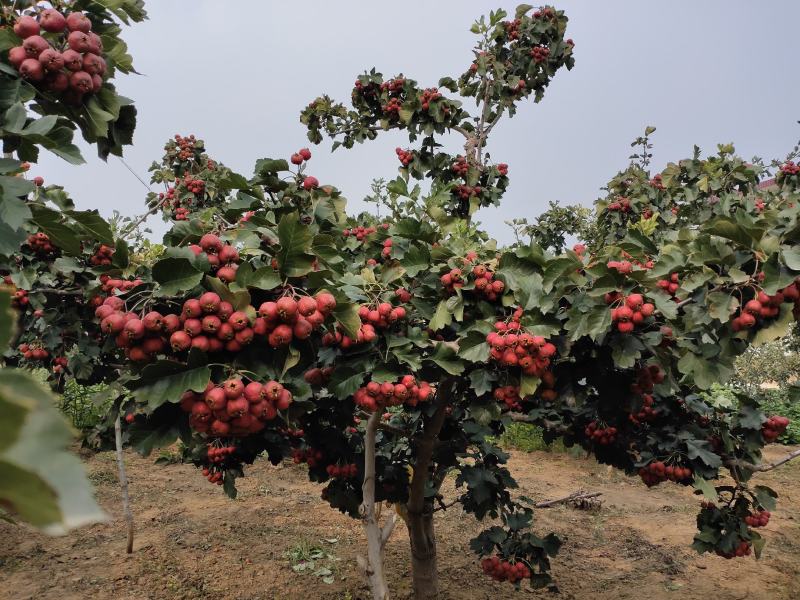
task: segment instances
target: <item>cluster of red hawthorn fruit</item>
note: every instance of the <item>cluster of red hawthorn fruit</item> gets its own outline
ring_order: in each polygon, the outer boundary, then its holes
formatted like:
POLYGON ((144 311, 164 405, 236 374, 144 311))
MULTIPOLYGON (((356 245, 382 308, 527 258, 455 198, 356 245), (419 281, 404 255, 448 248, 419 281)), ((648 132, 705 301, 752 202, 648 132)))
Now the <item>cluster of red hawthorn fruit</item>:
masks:
MULTIPOLYGON (((426 88, 421 93, 420 100, 422 109, 426 111, 429 109, 430 103, 440 99, 442 95, 437 88, 426 88)), ((448 111, 447 107, 445 107, 444 112, 448 111)))
POLYGON ((661 279, 657 281, 657 287, 669 294, 674 298, 680 286, 680 281, 678 273, 671 273, 668 279, 661 279))
POLYGON ((663 184, 662 176, 661 174, 657 174, 649 181, 649 185, 659 190, 664 190, 665 188, 663 184))
POLYGON ((728 559, 745 557, 751 555, 752 547, 750 542, 745 540, 741 540, 737 545, 734 552, 724 552, 720 549, 716 549, 716 554, 724 558, 728 559))
POLYGON ((85 94, 98 92, 102 86, 107 67, 105 60, 101 57, 103 47, 100 36, 92 32, 92 23, 84 13, 77 11, 65 15, 53 8, 47 8, 33 15, 23 15, 18 18, 13 28, 15 34, 24 40, 22 45, 9 49, 9 61, 25 80, 42 87, 50 93, 60 95, 60 99, 70 104, 80 104, 85 94))
POLYGON ((516 583, 531 576, 530 568, 522 562, 512 563, 497 556, 487 557, 481 560, 481 567, 485 573, 497 581, 507 581, 511 583, 516 583))
POLYGON ((105 244, 100 244, 93 254, 90 258, 89 261, 92 266, 107 266, 111 265, 114 252, 114 248, 105 244))
POLYGON ((493 390, 493 397, 499 402, 503 403, 509 411, 521 411, 522 409, 521 403, 522 399, 520 395, 520 386, 506 385, 493 390))
POLYGON ((304 162, 310 160, 311 156, 311 151, 307 148, 302 148, 297 152, 291 155, 290 162, 295 165, 300 165, 304 162))
POLYGON ((179 134, 174 134, 174 140, 169 140, 164 148, 166 153, 164 158, 166 162, 171 162, 176 159, 180 162, 188 162, 199 157, 197 153, 202 153, 203 145, 201 141, 199 145, 194 134, 184 137, 179 134))
POLYGON ((235 280, 240 260, 240 256, 238 250, 231 244, 223 241, 215 234, 207 233, 201 237, 198 244, 192 244, 189 247, 196 256, 204 252, 213 272, 222 282, 229 283, 235 280))
POLYGON ((309 385, 316 386, 320 386, 327 383, 333 373, 334 368, 331 365, 326 367, 315 367, 308 370, 304 375, 304 379, 309 385))
POLYGON ((800 164, 796 164, 792 161, 788 161, 780 167, 781 172, 787 175, 797 175, 800 171, 800 164))
POLYGON ((595 420, 592 420, 585 428, 584 432, 587 438, 599 445, 609 445, 614 443, 618 431, 616 427, 612 426, 601 427, 599 423, 595 420))
POLYGON ((408 166, 412 162, 414 157, 413 152, 397 147, 395 150, 399 160, 404 167, 408 166))
POLYGON ((691 468, 678 465, 667 465, 662 461, 653 461, 646 466, 639 469, 638 473, 642 480, 649 488, 668 480, 678 483, 689 481, 693 477, 693 472, 691 468))
POLYGON ((31 361, 40 361, 47 360, 50 356, 49 351, 43 347, 26 343, 22 343, 18 347, 19 352, 21 353, 24 359, 31 361))
POLYGON ((468 173, 469 167, 465 156, 459 154, 451 166, 451 170, 457 175, 461 177, 465 177, 468 173))
POLYGON ((382 249, 381 254, 383 258, 390 258, 393 242, 391 238, 388 238, 384 240, 382 249))
POLYGON ((331 464, 326 467, 327 474, 332 478, 351 479, 356 477, 358 473, 358 468, 356 464, 352 463, 344 465, 331 464))
POLYGON ((268 342, 273 347, 288 345, 293 339, 304 340, 308 338, 314 330, 318 330, 336 307, 336 301, 332 294, 324 291, 314 296, 301 296, 297 298, 287 295, 280 298, 276 301, 270 301, 262 303, 258 310, 259 318, 263 320, 263 332, 268 335, 268 342))
POLYGON ((490 358, 504 366, 510 367, 519 366, 524 374, 541 378, 550 366, 551 359, 556 353, 557 349, 553 344, 547 341, 544 337, 530 334, 520 325, 521 309, 517 309, 508 322, 499 321, 494 324, 494 330, 487 335, 486 340, 490 347, 490 358))
POLYGON ((790 422, 788 418, 776 415, 768 418, 766 422, 762 426, 761 430, 763 438, 769 443, 773 442, 781 436, 786 430, 790 422))
POLYGON ((536 64, 540 63, 545 62, 548 58, 550 54, 550 49, 545 46, 536 46, 532 48, 530 54, 536 64))
POLYGON ((606 293, 605 299, 608 304, 620 304, 611 309, 612 322, 616 324, 617 330, 621 333, 629 333, 633 332, 636 326, 644 323, 646 319, 654 314, 655 310, 655 306, 651 303, 646 303, 643 295, 636 293, 631 294, 626 297, 617 292, 606 293))
POLYGON ((264 383, 252 381, 246 384, 241 378, 232 377, 217 385, 210 381, 204 392, 199 393, 189 390, 182 395, 179 406, 190 415, 190 425, 196 431, 218 437, 242 437, 259 431, 277 416, 277 411, 288 409, 292 402, 292 394, 278 382, 273 380, 264 383))
MULTIPOLYGON (((351 228, 345 228, 342 232, 343 237, 355 237, 358 241, 362 241, 367 237, 377 231, 376 226, 358 226, 351 228)), ((389 223, 384 223, 380 225, 385 231, 389 229, 389 223)))
POLYGON ((58 248, 54 246, 48 235, 43 232, 38 232, 27 236, 26 243, 29 247, 37 256, 45 258, 53 256, 57 252, 58 248))
MULTIPOLYGON (((117 291, 125 292, 129 291, 142 283, 142 279, 137 279, 125 280, 117 278, 113 278, 107 274, 102 274, 99 279, 101 284, 101 290, 107 294, 112 294, 117 291)), ((94 302, 98 304, 102 304, 102 298, 99 296, 95 296, 94 302)))
POLYGON ((301 449, 293 449, 291 455, 295 464, 307 463, 310 468, 314 468, 322 461, 324 456, 322 451, 311 448, 301 449))
POLYGON ((359 344, 373 342, 377 337, 377 329, 387 329, 397 322, 406 318, 407 312, 403 306, 394 306, 388 302, 383 302, 376 304, 360 305, 358 312, 361 322, 356 338, 351 338, 338 329, 334 332, 327 332, 322 338, 322 346, 337 346, 346 349, 359 344))
POLYGON ((417 381, 413 375, 405 375, 396 383, 386 382, 380 383, 372 381, 357 390, 353 395, 354 400, 357 405, 370 412, 387 407, 405 404, 412 407, 416 406, 420 402, 424 402, 431 398, 434 392, 433 387, 426 381, 417 381))
POLYGON ((765 527, 769 522, 771 515, 770 511, 762 510, 751 514, 745 517, 745 523, 749 526, 754 528, 765 527))
POLYGON ((780 307, 784 302, 797 304, 800 299, 800 290, 796 282, 770 296, 762 291, 758 292, 755 297, 744 304, 737 317, 731 320, 731 324, 734 331, 746 330, 755 326, 759 318, 763 320, 777 317, 780 312, 780 307))
POLYGON ((208 444, 206 458, 210 464, 202 469, 202 473, 210 482, 218 485, 222 485, 224 465, 229 456, 236 452, 236 446, 216 446, 212 444, 208 444))
POLYGON ((627 213, 631 211, 631 207, 630 200, 625 197, 619 197, 618 199, 608 204, 607 210, 614 212, 620 212, 627 213))

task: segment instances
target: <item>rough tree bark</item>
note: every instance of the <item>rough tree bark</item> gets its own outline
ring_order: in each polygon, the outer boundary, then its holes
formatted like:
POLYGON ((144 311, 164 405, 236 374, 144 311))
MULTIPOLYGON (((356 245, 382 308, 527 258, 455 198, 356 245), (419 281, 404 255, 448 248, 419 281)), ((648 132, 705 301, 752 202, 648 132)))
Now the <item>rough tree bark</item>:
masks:
POLYGON ((443 425, 450 402, 454 380, 448 379, 441 383, 437 397, 437 410, 425 425, 425 430, 415 445, 416 455, 407 508, 408 514, 406 522, 410 540, 412 560, 412 583, 414 598, 418 600, 432 600, 438 597, 437 553, 433 517, 433 507, 432 500, 425 497, 425 490, 430 477, 430 468, 436 441, 443 425))
POLYGON ((115 442, 119 481, 122 493, 122 500, 124 516, 127 526, 127 544, 126 551, 129 555, 133 552, 134 534, 134 527, 133 518, 130 506, 128 487, 128 482, 126 473, 122 448, 121 425, 121 418, 118 413, 115 423, 115 442))
POLYGON ((369 418, 366 428, 365 443, 365 456, 364 479, 362 486, 362 501, 360 512, 368 543, 368 554, 366 559, 359 557, 359 563, 365 571, 372 593, 373 600, 388 600, 390 596, 385 577, 384 566, 384 547, 394 526, 394 519, 390 518, 383 530, 379 524, 375 508, 375 456, 376 432, 380 423, 381 415, 380 411, 375 411, 369 418))

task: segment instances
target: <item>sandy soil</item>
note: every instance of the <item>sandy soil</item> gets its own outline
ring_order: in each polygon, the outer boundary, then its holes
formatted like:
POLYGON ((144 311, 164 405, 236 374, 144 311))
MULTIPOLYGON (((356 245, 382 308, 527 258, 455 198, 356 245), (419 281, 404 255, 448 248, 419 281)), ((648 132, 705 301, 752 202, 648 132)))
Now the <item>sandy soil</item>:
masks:
MULTIPOLYGON (((319 487, 308 482, 301 466, 288 465, 273 467, 263 462, 249 469, 247 477, 239 481, 240 497, 233 502, 189 465, 154 466, 152 460, 127 455, 137 533, 134 555, 126 556, 113 453, 103 453, 85 459, 101 503, 114 520, 51 539, 25 527, 0 523, 0 598, 11 600, 130 600, 183 599, 246 600, 289 599, 356 600, 369 598, 354 561, 363 541, 360 524, 328 508, 319 499, 319 487), (288 553, 319 546, 328 557, 316 561, 314 568, 296 572, 288 553), (332 571, 332 584, 313 573, 320 567, 332 571)), ((588 460, 558 453, 514 453, 510 467, 520 483, 519 493, 537 500, 560 497, 580 488, 604 493, 602 508, 587 511, 563 506, 537 511, 537 531, 555 531, 565 542, 552 570, 560 592, 524 589, 517 594, 510 585, 496 583, 483 576, 467 543, 484 526, 452 509, 437 515, 442 598, 471 600, 507 598, 614 599, 790 600, 800 598, 800 460, 760 477, 780 493, 779 506, 765 532, 768 542, 762 559, 726 560, 710 556, 697 556, 690 548, 698 500, 689 490, 670 484, 652 489, 588 460)), ((396 599, 410 597, 406 531, 398 527, 386 550, 390 584, 396 599)), ((770 448, 771 457, 780 456, 786 448, 770 448)), ((444 494, 453 497, 452 481, 444 494)))

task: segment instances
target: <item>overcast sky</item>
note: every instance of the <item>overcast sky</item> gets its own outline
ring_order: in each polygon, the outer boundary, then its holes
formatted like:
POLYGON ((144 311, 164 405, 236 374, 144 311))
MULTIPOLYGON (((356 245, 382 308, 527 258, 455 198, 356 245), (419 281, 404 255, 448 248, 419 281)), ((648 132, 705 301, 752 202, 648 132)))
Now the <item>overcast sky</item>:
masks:
MULTIPOLYGON (((625 1, 565 0, 556 5, 570 17, 567 35, 575 41, 575 69, 559 71, 541 104, 524 103, 514 118, 496 127, 489 149, 494 160, 509 163, 511 183, 501 208, 481 211, 479 218, 501 242, 512 237, 502 221, 516 217, 534 218, 552 201, 589 204, 600 195, 600 188, 627 163, 630 142, 648 125, 655 125, 655 166, 689 156, 695 143, 711 153, 719 142, 734 142, 743 156, 783 157, 800 137, 800 82, 798 78, 800 3, 793 1, 625 1)), ((458 76, 470 62, 474 37, 468 29, 477 16, 499 6, 513 13, 516 3, 454 0, 393 2, 308 0, 302 3, 255 0, 221 3, 217 0, 150 0, 146 5, 150 20, 123 31, 140 76, 121 76, 117 82, 120 92, 134 99, 140 114, 133 147, 126 149, 125 161, 147 181, 149 164, 161 155, 164 141, 176 133, 193 133, 205 140, 208 154, 249 178, 256 158, 285 157, 308 143, 298 118, 301 108, 322 92, 347 101, 356 75, 374 66, 386 75, 402 72, 425 86, 435 85, 441 76, 458 76)), ((45 152, 31 172, 66 187, 81 208, 96 208, 108 217, 113 209, 132 215, 143 212, 145 190, 114 156, 105 164, 84 147, 87 164, 76 168, 45 152)), ((394 178, 398 164, 393 148, 404 143, 401 134, 389 132, 369 144, 331 154, 328 141, 314 148, 308 173, 340 188, 349 199, 350 212, 358 212, 373 177, 394 178)), ((156 217, 150 219, 157 233, 165 230, 156 217)))

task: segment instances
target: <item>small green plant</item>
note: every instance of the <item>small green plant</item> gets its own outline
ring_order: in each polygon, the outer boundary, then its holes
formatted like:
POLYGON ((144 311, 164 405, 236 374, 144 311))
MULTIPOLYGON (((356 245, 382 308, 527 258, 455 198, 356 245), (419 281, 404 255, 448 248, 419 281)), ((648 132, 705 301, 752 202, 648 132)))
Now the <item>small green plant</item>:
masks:
MULTIPOLYGON (((330 584, 334 582, 338 559, 335 555, 329 552, 322 546, 306 540, 300 540, 297 544, 284 553, 284 557, 288 559, 294 572, 308 574, 320 578, 323 583, 330 584)), ((330 545, 336 544, 339 539, 333 538, 323 540, 330 545)))

